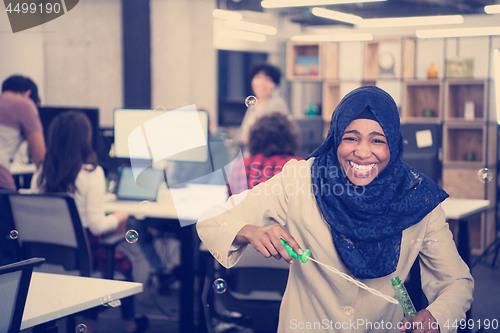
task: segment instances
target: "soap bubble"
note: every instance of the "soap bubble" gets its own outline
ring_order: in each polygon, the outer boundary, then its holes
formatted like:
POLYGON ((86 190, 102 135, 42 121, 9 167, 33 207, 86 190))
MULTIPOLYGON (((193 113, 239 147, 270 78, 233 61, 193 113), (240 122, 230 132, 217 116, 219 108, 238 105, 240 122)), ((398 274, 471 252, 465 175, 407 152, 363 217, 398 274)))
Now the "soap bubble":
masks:
POLYGON ((139 202, 138 207, 138 211, 135 215, 136 218, 140 220, 145 219, 146 215, 147 217, 147 212, 151 209, 152 203, 146 200, 144 201, 139 202))
POLYGON ((227 289, 227 285, 225 280, 221 278, 217 278, 213 283, 213 288, 215 292, 219 294, 224 293, 227 289))
POLYGON ((493 176, 493 171, 487 168, 483 168, 479 170, 477 174, 478 175, 478 179, 483 183, 489 182, 492 180, 493 176))
POLYGON ((434 239, 432 239, 427 241, 427 249, 432 253, 436 251, 438 247, 438 241, 434 239))
POLYGON ((139 236, 137 231, 133 230, 128 230, 126 233, 125 238, 128 243, 134 243, 138 241, 139 236))
POLYGON ((157 111, 167 111, 167 108, 163 105, 159 105, 155 107, 154 110, 157 111))
POLYGON ((17 230, 11 230, 9 234, 10 238, 13 239, 17 239, 19 234, 17 230))
POLYGON ((245 104, 247 108, 253 108, 257 105, 258 101, 256 97, 254 96, 248 96, 245 100, 245 104))
POLYGON ((84 324, 80 324, 76 326, 75 332, 78 333, 86 333, 87 331, 87 326, 84 324))
POLYGON ((104 296, 101 300, 101 304, 107 306, 110 301, 111 303, 112 299, 111 295, 106 295, 108 296, 104 296))
POLYGON ((419 250, 422 244, 422 240, 419 238, 416 239, 411 241, 411 245, 412 249, 417 250, 419 250))

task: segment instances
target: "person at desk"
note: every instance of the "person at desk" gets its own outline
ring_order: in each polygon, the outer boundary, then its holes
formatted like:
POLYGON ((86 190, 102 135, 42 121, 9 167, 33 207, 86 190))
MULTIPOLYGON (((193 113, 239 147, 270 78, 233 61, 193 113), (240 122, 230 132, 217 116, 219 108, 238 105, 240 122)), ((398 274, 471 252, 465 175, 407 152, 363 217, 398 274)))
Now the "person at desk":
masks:
POLYGON ((248 148, 250 155, 243 158, 243 160, 237 160, 229 176, 229 182, 232 195, 239 193, 269 179, 280 172, 285 164, 291 159, 302 160, 302 158, 294 155, 300 143, 299 129, 295 122, 289 116, 279 112, 276 112, 263 116, 257 119, 250 129, 248 148))
POLYGON ((0 95, 0 189, 5 189, 16 190, 15 182, 9 170, 12 159, 23 140, 27 140, 28 146, 32 161, 38 167, 44 158, 46 147, 41 123, 36 106, 40 103, 37 86, 30 78, 19 75, 12 75, 3 81, 2 86, 2 92, 0 95))
MULTIPOLYGON (((41 167, 33 176, 31 186, 33 192, 46 193, 58 192, 63 193, 68 193, 73 196, 84 228, 86 228, 90 244, 95 243, 100 236, 106 233, 113 232, 124 233, 127 220, 129 216, 126 212, 118 212, 108 215, 104 213, 105 179, 103 169, 98 165, 95 153, 92 148, 92 134, 91 125, 86 115, 77 111, 69 111, 59 115, 52 120, 49 130, 47 153, 41 167)), ((147 318, 143 317, 135 319, 134 297, 128 297, 122 300, 122 314, 125 332, 143 332, 147 327, 147 318)), ((115 251, 115 269, 124 275, 127 280, 132 281, 132 265, 130 260, 124 253, 115 251)), ((103 271, 105 266, 105 252, 100 249, 93 249, 93 255, 94 263, 98 270, 103 271)), ((91 333, 96 325, 97 311, 89 311, 85 314, 87 321, 88 333, 91 333)))
POLYGON ((274 112, 281 112, 286 114, 290 113, 289 109, 284 100, 277 94, 276 89, 280 82, 281 76, 281 72, 279 68, 273 65, 266 63, 259 63, 252 67, 250 71, 251 82, 251 86, 257 100, 257 104, 247 109, 241 124, 241 135, 240 140, 245 146, 248 142, 250 128, 258 117, 274 112))
POLYGON ((465 314, 471 305, 474 281, 467 266, 459 256, 440 203, 448 196, 433 180, 402 162, 403 145, 398 109, 391 96, 378 87, 368 86, 353 90, 342 99, 333 114, 327 138, 306 160, 287 162, 281 173, 247 191, 231 197, 226 204, 207 211, 197 223, 198 234, 211 253, 223 266, 230 268, 236 264, 248 243, 264 256, 293 262, 281 241, 286 241, 298 254, 302 254, 302 247, 310 249, 312 258, 338 270, 341 274, 333 272, 314 262, 302 263, 296 260, 290 267, 289 278, 281 305, 278 333, 310 327, 316 331, 357 332, 449 332, 456 331, 452 324, 465 318, 465 314), (420 310, 409 324, 403 317, 402 307, 353 284, 346 276, 362 281, 369 289, 394 298, 391 279, 397 276, 404 282, 417 258, 420 264, 422 287, 429 302, 428 307, 420 310))

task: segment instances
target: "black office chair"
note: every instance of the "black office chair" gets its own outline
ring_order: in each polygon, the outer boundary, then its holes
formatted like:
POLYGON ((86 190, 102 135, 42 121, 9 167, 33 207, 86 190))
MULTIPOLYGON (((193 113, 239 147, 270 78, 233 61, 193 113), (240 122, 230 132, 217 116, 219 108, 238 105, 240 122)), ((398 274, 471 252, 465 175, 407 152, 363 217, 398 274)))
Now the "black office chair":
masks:
MULTIPOLYGON (((51 265, 64 267, 65 273, 72 273, 88 277, 95 275, 93 269, 90 248, 74 199, 66 194, 29 194, 12 192, 10 193, 0 193, 7 205, 6 215, 10 218, 18 236, 17 240, 19 244, 22 258, 27 258, 35 256, 40 256, 46 259, 45 267, 51 265)), ((124 240, 124 236, 116 235, 105 239, 97 245, 105 248, 107 261, 104 277, 112 279, 114 275, 114 252, 117 245, 124 240)))
POLYGON ((20 329, 24 310, 29 288, 32 272, 34 267, 44 262, 44 258, 33 258, 26 260, 2 266, 0 266, 0 298, 2 301, 2 306, 0 309, 0 332, 11 333, 18 333, 20 329))
POLYGON ((277 260, 273 258, 265 258, 249 245, 245 250, 241 258, 235 266, 230 269, 226 269, 216 262, 208 267, 202 297, 204 303, 206 325, 209 332, 227 332, 224 328, 231 329, 252 329, 254 333, 261 332, 276 332, 279 318, 279 309, 288 278, 289 266, 284 260, 277 260), (224 283, 226 290, 217 290, 218 279, 224 283))
MULTIPOLYGON (((79 275, 86 277, 102 277, 110 279, 114 278, 114 254, 117 245, 124 240, 124 235, 115 235, 104 240, 97 245, 105 248, 106 254, 106 266, 104 274, 93 270, 93 263, 90 247, 74 199, 66 194, 30 194, 14 192, 0 194, 0 202, 6 203, 7 211, 3 214, 11 220, 16 232, 19 251, 21 258, 28 258, 36 256, 45 258, 45 262, 38 270, 51 273, 79 275)), ((67 332, 73 332, 75 319, 72 315, 67 321, 67 332)), ((48 323, 48 327, 54 324, 48 323)))

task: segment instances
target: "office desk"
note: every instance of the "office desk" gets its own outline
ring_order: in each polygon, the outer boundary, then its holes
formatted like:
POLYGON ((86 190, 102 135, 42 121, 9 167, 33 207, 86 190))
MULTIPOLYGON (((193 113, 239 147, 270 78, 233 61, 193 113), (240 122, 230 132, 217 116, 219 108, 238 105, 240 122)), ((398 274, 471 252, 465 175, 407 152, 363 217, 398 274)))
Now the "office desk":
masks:
POLYGON ((487 209, 490 203, 490 200, 468 199, 462 199, 448 198, 441 204, 445 212, 446 219, 449 221, 457 221, 459 224, 459 229, 457 241, 457 249, 465 263, 470 267, 470 233, 469 222, 473 218, 487 209))
POLYGON ((199 265, 197 253, 198 245, 198 239, 194 224, 205 210, 217 204, 225 201, 227 197, 226 186, 192 184, 186 187, 160 190, 157 202, 144 203, 137 201, 121 201, 112 196, 108 197, 105 207, 106 212, 124 211, 134 216, 138 219, 158 219, 176 229, 181 243, 181 247, 180 308, 180 332, 196 332, 200 319, 194 315, 199 313, 199 294, 195 280, 195 276, 199 269, 199 265))
POLYGON ((140 283, 123 281, 92 278, 67 275, 33 272, 21 325, 21 330, 57 319, 119 299, 143 292, 143 285, 140 283))

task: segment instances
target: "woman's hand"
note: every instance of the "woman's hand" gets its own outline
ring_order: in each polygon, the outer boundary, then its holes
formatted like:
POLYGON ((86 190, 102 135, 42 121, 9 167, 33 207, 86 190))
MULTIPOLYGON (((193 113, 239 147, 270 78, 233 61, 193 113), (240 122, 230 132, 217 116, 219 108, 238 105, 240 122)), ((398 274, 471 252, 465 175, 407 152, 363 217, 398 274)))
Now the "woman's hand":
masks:
POLYGON ((235 243, 242 244, 246 244, 250 243, 255 249, 267 258, 272 256, 278 260, 282 258, 289 263, 291 263, 292 259, 280 241, 280 237, 284 240, 300 255, 302 251, 300 247, 293 237, 289 234, 278 224, 275 224, 270 226, 261 227, 253 225, 247 225, 242 228, 235 238, 235 243))
POLYGON ((436 333, 440 332, 439 326, 437 321, 432 315, 429 310, 425 309, 421 309, 417 314, 411 322, 411 323, 405 318, 403 319, 402 324, 401 332, 414 333, 436 333))

